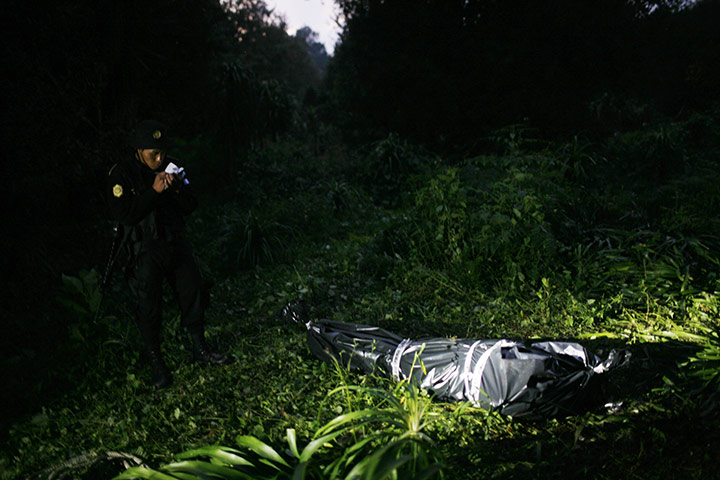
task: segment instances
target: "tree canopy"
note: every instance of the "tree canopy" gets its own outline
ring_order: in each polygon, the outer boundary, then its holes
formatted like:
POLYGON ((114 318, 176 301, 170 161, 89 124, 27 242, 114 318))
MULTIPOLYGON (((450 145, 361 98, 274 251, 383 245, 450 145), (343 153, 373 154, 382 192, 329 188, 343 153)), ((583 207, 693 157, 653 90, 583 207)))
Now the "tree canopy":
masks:
POLYGON ((339 111, 352 113, 342 119, 355 126, 393 130, 426 143, 442 143, 444 139, 465 143, 500 126, 519 123, 540 127, 549 135, 573 133, 582 130, 604 133, 609 129, 641 125, 655 112, 671 115, 718 101, 718 33, 713 24, 718 15, 718 2, 641 2, 618 0, 599 2, 562 1, 536 2, 471 0, 467 1, 338 0, 346 22, 341 41, 329 70, 328 83, 339 111))

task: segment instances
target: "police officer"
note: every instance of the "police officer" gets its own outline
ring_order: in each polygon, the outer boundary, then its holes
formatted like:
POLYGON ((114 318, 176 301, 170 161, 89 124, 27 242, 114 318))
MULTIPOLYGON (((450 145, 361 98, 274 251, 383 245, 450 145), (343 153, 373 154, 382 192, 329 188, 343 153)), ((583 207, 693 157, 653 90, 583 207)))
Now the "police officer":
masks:
POLYGON ((184 233, 185 225, 183 217, 191 213, 197 206, 197 201, 182 174, 166 173, 168 163, 179 163, 167 156, 167 151, 173 144, 165 125, 153 120, 139 122, 131 137, 132 155, 112 168, 108 176, 107 195, 111 214, 124 228, 129 229, 128 246, 132 257, 127 271, 130 287, 137 299, 136 321, 152 371, 152 382, 158 389, 172 385, 172 376, 161 355, 162 284, 166 279, 174 292, 180 310, 182 323, 192 338, 194 360, 202 364, 221 365, 229 362, 228 356, 211 351, 206 344, 204 334, 204 321, 205 295, 202 278, 184 233))

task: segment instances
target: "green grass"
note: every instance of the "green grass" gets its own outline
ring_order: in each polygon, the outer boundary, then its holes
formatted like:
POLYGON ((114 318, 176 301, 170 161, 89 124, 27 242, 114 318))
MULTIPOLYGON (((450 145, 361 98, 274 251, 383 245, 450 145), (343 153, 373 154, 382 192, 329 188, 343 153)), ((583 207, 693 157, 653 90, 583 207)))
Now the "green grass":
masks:
MULTIPOLYGON (((368 154, 380 177, 372 178, 360 159, 337 152, 314 158, 292 141, 273 145, 243 166, 236 189, 207 200, 189 223, 196 252, 215 282, 207 323, 210 342, 237 357, 232 365, 216 369, 194 365, 174 307, 166 305, 164 349, 176 383, 166 391, 153 391, 137 351, 138 339, 131 320, 131 300, 117 278, 98 323, 89 321, 98 299, 93 271, 68 274, 57 315, 67 323, 68 339, 58 347, 56 368, 43 373, 20 396, 42 394, 48 385, 66 381, 62 395, 47 398, 41 409, 11 423, 0 458, 1 478, 26 477, 82 455, 121 452, 141 458, 151 470, 132 470, 139 478, 155 470, 184 479, 195 473, 230 468, 265 479, 275 472, 285 478, 344 478, 354 472, 369 478, 431 476, 449 478, 553 478, 561 471, 566 478, 664 478, 669 471, 687 478, 712 478, 718 446, 718 318, 720 303, 717 272, 720 256, 717 145, 694 146, 683 135, 684 124, 674 124, 593 146, 578 140, 558 147, 530 141, 533 151, 513 147, 507 154, 443 162, 393 136, 371 147, 368 154), (596 352, 623 345, 633 351, 632 365, 612 378, 611 395, 622 406, 611 412, 601 408, 570 418, 523 423, 463 404, 442 403, 406 386, 324 365, 311 355, 298 328, 278 323, 276 312, 286 301, 306 297, 312 317, 379 325, 408 337, 437 336, 577 339, 596 352), (642 153, 652 146, 665 167, 676 154, 683 155, 683 168, 665 178, 641 176, 654 158, 642 153), (253 470, 235 464, 231 454, 263 467, 253 470), (623 170, 623 154, 636 162, 623 170)), ((69 471, 81 478, 112 478, 125 468, 78 461, 69 471)))

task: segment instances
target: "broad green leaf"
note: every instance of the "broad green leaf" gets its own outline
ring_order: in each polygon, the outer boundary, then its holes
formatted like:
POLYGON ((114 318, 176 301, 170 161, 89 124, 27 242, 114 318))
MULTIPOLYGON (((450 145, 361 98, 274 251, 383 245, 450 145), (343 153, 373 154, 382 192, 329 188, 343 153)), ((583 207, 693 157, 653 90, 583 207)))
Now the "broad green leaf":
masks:
POLYGON ((273 448, 255 437, 241 435, 236 438, 236 442, 239 446, 248 448, 262 457, 273 461, 285 466, 289 467, 289 465, 273 448))
POLYGON ((63 274, 62 275, 62 280, 64 284, 68 286, 71 290, 76 292, 82 294, 84 290, 82 281, 79 278, 63 274))
POLYGON ((253 479, 254 477, 245 473, 226 466, 216 465, 208 462, 196 461, 184 461, 165 465, 162 469, 171 472, 181 472, 193 474, 203 477, 212 477, 227 480, 244 480, 253 479))
POLYGON ((253 466, 253 464, 239 455, 241 452, 237 450, 226 447, 216 446, 209 446, 201 448, 190 450, 177 455, 177 458, 184 460, 201 456, 206 456, 217 459, 232 465, 240 465, 253 466))
MULTIPOLYGON (((412 438, 406 437, 389 443, 385 446, 357 464, 350 473, 347 478, 356 478, 352 475, 360 476, 369 480, 384 478, 402 465, 415 458, 411 455, 405 455, 399 456, 401 448, 406 444, 415 442, 412 438)), ((421 450, 419 453, 425 458, 425 453, 421 450)), ((422 449, 422 444, 418 446, 422 449)))
POLYGON ((291 452, 298 459, 300 456, 297 446, 296 439, 296 433, 294 429, 289 428, 286 430, 288 446, 291 452))
POLYGON ((398 468, 414 458, 410 455, 406 455, 396 458, 389 454, 388 454, 378 457, 377 462, 372 470, 368 470, 365 474, 366 480, 384 479, 398 468))
POLYGON ((177 472, 173 472, 173 476, 176 477, 180 480, 194 480, 203 479, 204 477, 193 474, 183 472, 179 472, 175 471, 177 472))
MULTIPOLYGON (((261 458, 257 461, 262 464, 267 466, 277 471, 278 472, 282 472, 283 471, 280 466, 279 467, 276 463, 269 460, 265 458, 261 458)), ((278 473, 278 474, 276 476, 280 474, 278 473)))
POLYGON ((113 480, 127 480, 140 479, 163 480, 177 480, 177 478, 173 476, 157 471, 151 469, 146 467, 139 466, 129 468, 119 475, 113 478, 113 480))
POLYGON ((303 480, 305 477, 305 473, 307 469, 308 463, 309 462, 300 462, 296 467, 293 473, 292 480, 303 480))
POLYGON ((335 460, 325 468, 324 473, 328 478, 337 478, 340 471, 349 465, 352 464, 356 457, 361 453, 363 448, 371 442, 378 439, 376 436, 370 436, 359 441, 344 450, 342 455, 335 460))
POLYGON ((414 475, 413 480, 425 480, 429 478, 437 473, 441 470, 442 466, 438 464, 433 464, 424 470, 420 472, 415 472, 414 475))
MULTIPOLYGON (((366 409, 347 413, 336 417, 315 432, 315 437, 323 435, 339 427, 347 424, 361 418, 375 416, 378 412, 372 409, 366 409)), ((347 428, 354 427, 358 424, 352 424, 347 428)))
POLYGON ((312 441, 305 447, 300 455, 299 460, 302 462, 307 462, 316 451, 326 443, 343 433, 343 431, 337 431, 316 439, 312 441))
POLYGON ((362 439, 350 446, 345 449, 345 453, 351 454, 362 449, 366 445, 374 440, 379 439, 379 436, 373 435, 374 436, 367 437, 362 439))
POLYGON ((394 455, 395 451, 388 451, 386 447, 361 460, 346 477, 346 480, 352 480, 360 478, 370 480, 381 479, 398 467, 412 459, 410 455, 402 456, 397 459, 394 455))

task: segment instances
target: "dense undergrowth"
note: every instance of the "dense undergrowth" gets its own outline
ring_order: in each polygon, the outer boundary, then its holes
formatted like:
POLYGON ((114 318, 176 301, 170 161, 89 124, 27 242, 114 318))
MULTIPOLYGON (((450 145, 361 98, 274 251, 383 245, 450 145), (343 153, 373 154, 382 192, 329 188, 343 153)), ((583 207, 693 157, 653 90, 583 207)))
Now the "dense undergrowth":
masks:
MULTIPOLYGON (((158 471, 181 478, 200 472, 208 478, 380 478, 494 478, 660 478, 673 471, 687 478, 712 478, 720 439, 718 432, 720 264, 720 170, 717 165, 720 142, 717 116, 708 115, 615 136, 594 144, 579 138, 559 145, 530 140, 511 129, 495 137, 501 153, 449 160, 429 153, 392 135, 360 152, 328 149, 319 157, 293 141, 275 143, 249 156, 231 187, 200 195, 205 206, 189 221, 196 252, 214 283, 207 333, 213 344, 237 357, 232 365, 214 370, 194 365, 175 310, 169 303, 165 316, 165 351, 176 380, 173 388, 157 392, 147 385, 148 373, 137 352, 138 338, 131 321, 131 300, 117 277, 98 322, 91 318, 99 299, 96 271, 68 274, 62 296, 70 334, 55 372, 49 372, 37 382, 74 382, 65 395, 11 426, 1 460, 2 477, 111 478, 123 470, 119 460, 108 461, 106 451, 123 452, 126 466, 145 463, 123 477, 136 479, 158 471), (592 412, 568 418, 523 423, 462 404, 441 403, 412 388, 323 364, 312 357, 297 326, 280 323, 276 311, 289 300, 305 297, 312 316, 382 326, 407 337, 432 336, 578 339, 595 352, 622 345, 633 351, 631 365, 614 376, 608 396, 592 412)), ((197 152, 185 160, 201 192, 209 192, 216 183, 197 152)))

